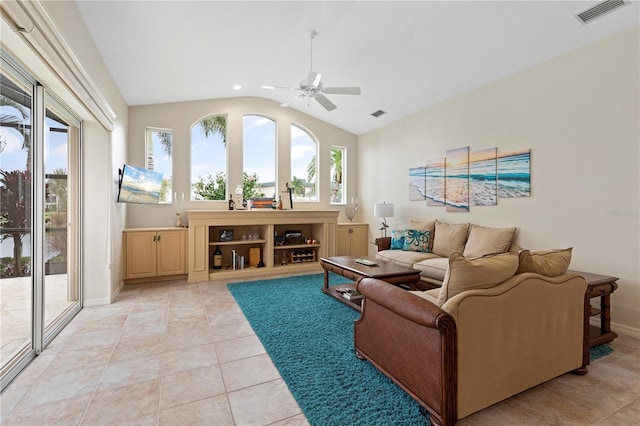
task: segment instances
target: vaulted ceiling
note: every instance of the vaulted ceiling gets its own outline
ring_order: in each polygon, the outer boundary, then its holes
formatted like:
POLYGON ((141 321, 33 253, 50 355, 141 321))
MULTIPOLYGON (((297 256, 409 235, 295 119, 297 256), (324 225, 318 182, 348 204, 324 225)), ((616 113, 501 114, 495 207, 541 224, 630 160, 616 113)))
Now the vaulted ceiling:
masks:
POLYGON ((78 7, 116 83, 129 106, 192 100, 246 96, 269 98, 281 103, 290 100, 296 93, 284 89, 266 90, 263 85, 298 87, 310 69, 310 41, 306 31, 314 28, 318 33, 313 42, 313 70, 321 73, 324 86, 360 86, 362 95, 326 95, 338 108, 329 112, 313 100, 294 103, 291 107, 356 134, 362 134, 464 93, 639 24, 639 2, 634 1, 587 24, 580 23, 575 15, 599 2, 592 1, 239 1, 93 1, 77 0, 78 7), (378 109, 387 113, 377 118, 370 115, 378 109))

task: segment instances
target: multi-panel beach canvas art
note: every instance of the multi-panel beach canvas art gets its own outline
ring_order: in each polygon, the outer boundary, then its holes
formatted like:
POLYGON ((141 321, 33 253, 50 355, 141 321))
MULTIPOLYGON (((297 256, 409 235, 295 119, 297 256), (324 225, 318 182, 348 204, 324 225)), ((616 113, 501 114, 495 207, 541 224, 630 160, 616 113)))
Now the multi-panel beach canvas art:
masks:
POLYGON ((445 200, 446 210, 450 212, 469 212, 469 147, 463 147, 447 151, 445 165, 445 200))
POLYGON ((470 190, 470 201, 471 205, 488 206, 497 204, 497 147, 475 151, 470 152, 469 174, 470 190))
POLYGON ((444 206, 445 200, 445 159, 443 158, 428 160, 425 170, 426 184, 426 202, 428 206, 444 206))
POLYGON ((495 206, 499 198, 529 197, 531 193, 531 172, 530 167, 531 149, 522 149, 499 153, 496 147, 473 151, 467 146, 446 151, 446 157, 428 160, 425 167, 409 168, 409 199, 413 201, 426 201, 427 206, 445 206, 448 212, 468 212, 471 206, 495 206))
POLYGON ((409 199, 412 201, 421 201, 426 200, 426 167, 417 167, 415 168, 409 168, 409 199))
POLYGON ((499 153, 497 162, 498 176, 498 197, 503 198, 529 197, 531 193, 530 170, 530 164, 531 154, 530 149, 499 153))

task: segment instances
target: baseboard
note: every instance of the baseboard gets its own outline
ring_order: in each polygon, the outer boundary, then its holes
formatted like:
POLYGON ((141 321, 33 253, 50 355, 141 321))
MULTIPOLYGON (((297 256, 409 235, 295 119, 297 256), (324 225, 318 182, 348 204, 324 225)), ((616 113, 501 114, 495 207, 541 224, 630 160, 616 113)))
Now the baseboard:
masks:
MULTIPOLYGON (((624 334, 624 335, 640 339, 640 329, 622 324, 619 323, 611 322, 611 330, 619 334, 624 334)), ((590 324, 596 327, 600 327, 600 320, 599 315, 598 317, 594 317, 590 319, 590 324)))
POLYGON ((109 298, 89 299, 84 300, 83 307, 89 307, 109 305, 115 301, 119 293, 124 286, 124 282, 121 280, 116 288, 112 294, 109 298))
POLYGON ((100 298, 96 299, 85 299, 83 303, 83 307, 91 307, 108 305, 111 303, 110 298, 100 298))

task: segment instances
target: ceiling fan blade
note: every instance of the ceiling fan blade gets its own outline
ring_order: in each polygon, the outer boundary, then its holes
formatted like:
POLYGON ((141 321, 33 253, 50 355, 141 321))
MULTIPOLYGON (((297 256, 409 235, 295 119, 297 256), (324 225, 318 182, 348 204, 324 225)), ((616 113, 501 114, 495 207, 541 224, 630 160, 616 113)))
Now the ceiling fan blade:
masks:
POLYGON ((330 94, 356 95, 360 95, 361 91, 360 87, 327 87, 322 90, 323 93, 330 94))
POLYGON ((286 102, 281 104, 282 107, 288 107, 295 103, 296 102, 302 99, 302 96, 295 96, 294 98, 286 102))
POLYGON ((313 71, 309 71, 307 80, 307 84, 312 87, 316 89, 319 85, 321 80, 321 74, 318 73, 313 71))
POLYGON ((260 88, 270 90, 281 89, 293 91, 301 90, 298 88, 281 86, 265 85, 264 85, 260 88))
POLYGON ((331 102, 328 98, 321 94, 317 94, 313 97, 315 97, 316 101, 322 105, 327 111, 331 111, 337 108, 337 106, 331 102))

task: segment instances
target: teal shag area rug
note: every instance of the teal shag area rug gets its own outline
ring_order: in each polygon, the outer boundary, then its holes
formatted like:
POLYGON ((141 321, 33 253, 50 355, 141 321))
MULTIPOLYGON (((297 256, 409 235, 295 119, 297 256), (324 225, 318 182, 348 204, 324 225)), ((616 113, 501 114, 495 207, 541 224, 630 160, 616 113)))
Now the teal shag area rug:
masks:
MULTIPOLYGON (((353 322, 359 318, 359 313, 322 292, 323 274, 313 274, 274 279, 228 284, 228 288, 259 338, 311 425, 318 426, 343 425, 429 425, 429 414, 412 398, 368 362, 359 359, 354 355, 353 340, 353 322)), ((605 344, 591 349, 591 360, 610 354, 612 349, 605 344)), ((334 285, 351 282, 340 276, 330 273, 330 285, 334 285)))

